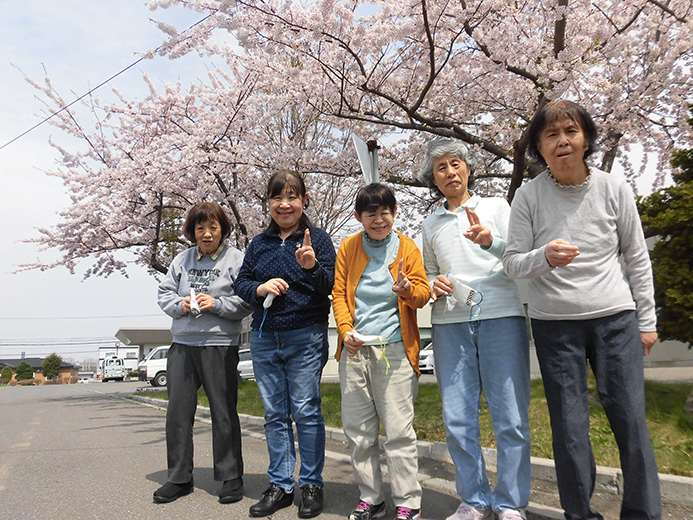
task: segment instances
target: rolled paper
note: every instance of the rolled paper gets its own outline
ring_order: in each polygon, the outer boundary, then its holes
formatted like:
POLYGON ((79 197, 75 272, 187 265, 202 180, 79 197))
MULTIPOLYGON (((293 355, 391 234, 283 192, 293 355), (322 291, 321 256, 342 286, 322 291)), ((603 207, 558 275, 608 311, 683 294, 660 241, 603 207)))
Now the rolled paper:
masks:
POLYGON ((190 290, 190 301, 191 313, 196 317, 197 317, 201 314, 201 310, 197 301, 196 300, 196 296, 195 291, 192 287, 190 290))

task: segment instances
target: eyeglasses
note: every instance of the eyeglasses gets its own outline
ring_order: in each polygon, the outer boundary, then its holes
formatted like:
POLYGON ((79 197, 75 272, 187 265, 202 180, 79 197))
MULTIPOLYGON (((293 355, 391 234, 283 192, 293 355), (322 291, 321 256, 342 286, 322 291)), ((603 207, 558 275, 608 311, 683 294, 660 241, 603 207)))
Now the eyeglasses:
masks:
POLYGON ((470 308, 470 321, 475 319, 479 317, 482 311, 481 304, 483 300, 483 295, 481 292, 477 291, 473 298, 473 302, 470 308), (476 301, 478 295, 478 301, 476 301))

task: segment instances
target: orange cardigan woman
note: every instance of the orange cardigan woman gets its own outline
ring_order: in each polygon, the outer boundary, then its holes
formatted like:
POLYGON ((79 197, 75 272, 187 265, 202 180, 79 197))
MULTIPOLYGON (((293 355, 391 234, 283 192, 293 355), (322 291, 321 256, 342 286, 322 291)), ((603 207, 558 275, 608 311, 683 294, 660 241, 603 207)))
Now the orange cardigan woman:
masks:
POLYGON ((352 520, 366 520, 385 516, 385 503, 379 461, 379 428, 382 423, 386 439, 384 444, 397 520, 416 520, 420 518, 421 488, 416 478, 418 470, 416 435, 413 428, 414 404, 418 390, 420 340, 415 312, 429 301, 430 291, 420 251, 411 239, 392 229, 397 207, 394 195, 388 187, 375 183, 361 188, 357 196, 355 216, 365 230, 346 239, 339 248, 336 265, 333 304, 339 338, 336 357, 339 362, 343 427, 350 444, 354 477, 360 489, 360 502, 348 517, 352 520), (340 356, 345 348, 348 356, 340 356))

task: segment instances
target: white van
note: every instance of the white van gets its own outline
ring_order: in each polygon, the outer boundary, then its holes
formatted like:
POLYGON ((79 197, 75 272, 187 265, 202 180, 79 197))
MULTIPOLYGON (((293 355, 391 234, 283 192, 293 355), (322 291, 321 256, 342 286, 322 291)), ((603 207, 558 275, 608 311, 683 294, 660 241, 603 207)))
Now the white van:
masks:
POLYGON ((251 353, 249 349, 241 349, 239 352, 239 361, 237 369, 239 377, 247 379, 250 378, 254 378, 254 373, 251 353))
POLYGON ((167 357, 170 346, 162 346, 154 349, 138 364, 138 379, 144 381, 149 381, 153 387, 165 387, 167 384, 166 367, 167 369, 167 357))
POLYGON ((111 380, 123 381, 126 374, 124 360, 115 355, 110 355, 104 359, 101 369, 101 379, 103 383, 111 380))
MULTIPOLYGON (((148 381, 153 387, 165 387, 167 383, 166 369, 167 365, 167 357, 170 346, 163 346, 153 349, 138 365, 138 379, 142 381, 148 381)), ((251 355, 249 349, 241 349, 239 353, 238 375, 242 378, 254 378, 253 368, 251 355)))

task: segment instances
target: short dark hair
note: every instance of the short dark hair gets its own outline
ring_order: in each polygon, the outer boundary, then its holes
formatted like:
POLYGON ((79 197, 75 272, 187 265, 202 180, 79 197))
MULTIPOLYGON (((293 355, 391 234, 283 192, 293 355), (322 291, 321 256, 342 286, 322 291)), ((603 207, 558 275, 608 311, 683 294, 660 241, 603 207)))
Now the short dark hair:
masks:
POLYGON ((284 189, 288 186, 289 190, 302 198, 306 195, 306 187, 302 176, 297 172, 289 170, 283 170, 274 173, 269 179, 266 192, 267 198, 270 199, 282 193, 284 189))
POLYGON ((530 124, 528 131, 529 142, 528 147, 528 154, 539 163, 546 165, 545 161, 538 150, 539 138, 540 134, 546 127, 555 122, 566 117, 575 122, 581 129, 585 135, 588 148, 585 152, 584 156, 585 158, 592 154, 596 149, 596 145, 598 132, 596 125, 587 111, 581 106, 571 101, 565 100, 560 100, 547 103, 535 116, 530 124))
POLYGON ((360 216, 363 212, 370 211, 375 211, 382 206, 386 207, 394 212, 397 204, 395 196, 392 190, 386 185, 379 183, 372 183, 360 188, 357 194, 355 204, 355 210, 360 216))
MULTIPOLYGON (((290 170, 282 170, 274 173, 270 178, 267 186, 266 195, 268 200, 279 195, 286 189, 295 194, 303 199, 306 195, 306 187, 303 178, 298 172, 290 170)), ((306 202, 299 224, 299 230, 311 229, 312 225, 305 211, 310 203, 306 202)), ((269 228, 279 233, 279 228, 274 219, 270 220, 269 228)))
POLYGON ((218 221, 221 227, 223 240, 229 237, 231 232, 231 222, 220 205, 214 202, 203 202, 195 205, 190 209, 186 218, 183 228, 184 235, 191 243, 196 243, 195 236, 195 228, 198 224, 213 220, 218 221))

